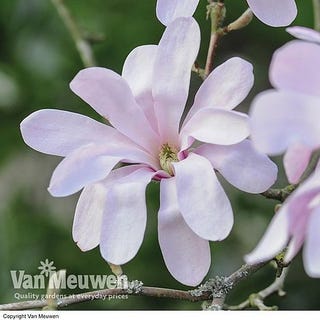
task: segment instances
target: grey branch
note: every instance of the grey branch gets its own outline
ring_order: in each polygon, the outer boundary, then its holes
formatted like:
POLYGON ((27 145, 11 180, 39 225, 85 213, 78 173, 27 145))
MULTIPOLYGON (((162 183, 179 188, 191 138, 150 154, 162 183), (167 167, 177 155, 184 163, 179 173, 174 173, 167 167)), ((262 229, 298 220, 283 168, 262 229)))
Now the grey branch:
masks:
MULTIPOLYGON (((129 289, 106 289, 71 295, 57 300, 56 303, 57 308, 60 309, 69 305, 88 301, 105 299, 113 295, 128 295, 145 296, 157 298, 167 298, 187 301, 192 302, 206 301, 210 300, 214 303, 219 297, 220 304, 223 305, 225 298, 231 289, 235 287, 240 282, 244 280, 268 263, 268 261, 253 265, 244 265, 232 274, 226 277, 217 277, 209 281, 195 290, 187 291, 163 288, 143 286, 139 284, 133 288, 129 286, 129 289)), ((31 301, 27 301, 0 305, 0 310, 17 310, 38 309, 48 307, 48 300, 33 300, 31 301)))

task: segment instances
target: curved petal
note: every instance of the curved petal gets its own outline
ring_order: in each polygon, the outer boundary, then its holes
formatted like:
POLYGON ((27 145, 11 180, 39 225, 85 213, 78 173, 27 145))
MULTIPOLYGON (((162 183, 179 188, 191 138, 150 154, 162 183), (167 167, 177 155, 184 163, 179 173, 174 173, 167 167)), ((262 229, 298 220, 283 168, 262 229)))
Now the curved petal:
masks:
POLYGON ((106 198, 107 190, 102 183, 97 183, 85 187, 81 194, 77 204, 73 224, 72 234, 74 240, 82 251, 87 251, 92 249, 99 245, 100 241, 100 233, 102 221, 102 215, 104 210, 106 198))
POLYGON ((225 239, 230 232, 233 224, 233 212, 229 200, 221 186, 209 161, 201 156, 194 154, 190 154, 186 159, 179 162, 173 163, 176 179, 177 192, 179 207, 183 217, 190 228, 200 237, 208 240, 217 241, 225 239))
POLYGON ((136 171, 113 184, 107 195, 105 210, 103 215, 102 224, 102 229, 100 243, 100 250, 102 255, 105 260, 113 264, 118 265, 124 264, 130 260, 135 256, 139 249, 143 240, 146 224, 147 215, 146 208, 145 190, 147 185, 152 179, 154 172, 145 168, 136 171))
POLYGON ((100 114, 109 120, 112 125, 122 133, 145 148, 149 151, 154 151, 157 146, 158 140, 142 110, 136 102, 128 85, 124 79, 113 71, 104 68, 96 67, 81 70, 75 77, 70 84, 71 90, 86 102, 100 114))
POLYGON ((182 17, 191 17, 194 13, 198 5, 199 0, 158 0, 156 8, 156 14, 160 22, 166 26, 177 18, 182 17))
POLYGON ((207 158, 215 169, 219 171, 226 180, 233 185, 243 191, 253 193, 260 193, 265 191, 276 181, 278 169, 276 165, 265 155, 255 150, 250 140, 245 140, 237 144, 228 146, 210 145, 203 145, 196 149, 194 152, 207 158))
POLYGON ((240 104, 248 94, 252 87, 254 82, 253 69, 252 64, 238 57, 235 57, 228 60, 213 70, 203 83, 196 94, 194 103, 187 116, 185 122, 187 122, 199 109, 209 107, 221 108, 231 110, 240 104))
POLYGON ((245 261, 249 264, 253 264, 271 259, 277 255, 287 244, 289 240, 289 214, 287 206, 283 205, 278 212, 276 212, 267 230, 258 244, 254 250, 249 254, 244 257, 245 261))
POLYGON ((185 285, 194 286, 198 285, 203 279, 209 270, 211 260, 210 249, 208 241, 201 238, 194 233, 188 226, 184 220, 179 210, 176 187, 175 178, 161 180, 160 195, 160 207, 158 215, 158 236, 160 246, 166 266, 174 278, 185 285))
POLYGON ((294 92, 303 93, 309 95, 320 96, 320 74, 317 68, 313 67, 318 63, 320 55, 320 47, 318 44, 306 42, 304 41, 294 40, 279 49, 274 53, 270 68, 270 80, 274 87, 281 89, 289 90, 294 92))
POLYGON ((297 14, 297 8, 294 0, 247 0, 248 4, 255 15, 263 22, 268 25, 276 27, 286 26, 292 23, 295 18, 297 14))
POLYGON ((27 145, 38 151, 49 154, 61 156, 65 156, 81 147, 91 143, 98 143, 108 145, 108 143, 125 143, 130 144, 130 140, 111 127, 98 122, 88 117, 79 114, 66 111, 50 109, 45 109, 34 112, 22 121, 20 126, 23 139, 27 145))
POLYGON ((108 175, 113 168, 122 158, 107 155, 105 147, 93 145, 88 145, 79 149, 78 149, 63 160, 62 160, 53 173, 48 190, 54 197, 61 197, 70 195, 77 192, 86 186, 103 179, 108 175))
POLYGON ((105 180, 85 187, 81 194, 77 204, 73 224, 72 234, 74 240, 82 251, 87 251, 92 249, 99 245, 102 223, 102 218, 104 210, 105 210, 107 193, 110 187, 120 179, 121 179, 137 170, 141 169, 141 166, 135 165, 128 166, 113 170, 105 180))
POLYGON ((307 167, 309 163, 312 153, 312 149, 300 144, 294 144, 288 147, 283 159, 285 171, 289 182, 292 184, 298 183, 300 179, 307 167))
POLYGON ((140 106, 143 110, 153 129, 157 132, 158 130, 157 125, 157 121, 154 110, 152 92, 152 81, 153 77, 154 63, 156 58, 157 50, 157 45, 144 45, 133 49, 126 59, 123 67, 122 76, 128 83, 136 100, 140 106))
POLYGON ((198 111, 186 124, 182 129, 180 136, 181 136, 181 141, 182 149, 188 148, 192 142, 191 137, 200 141, 208 143, 225 145, 229 145, 237 143, 245 139, 250 134, 248 120, 248 116, 242 113, 214 108, 205 108, 198 111))
POLYGON ((155 111, 158 121, 159 131, 163 143, 170 143, 174 145, 178 143, 178 134, 180 119, 184 109, 188 96, 189 86, 192 66, 196 58, 199 49, 200 41, 200 33, 199 26, 193 18, 178 18, 167 27, 160 41, 158 48, 158 52, 155 63, 153 83, 153 94, 155 105, 155 111))
POLYGON ((318 119, 320 119, 320 98, 313 97, 290 92, 280 92, 271 90, 262 93, 257 96, 253 102, 250 112, 251 126, 251 137, 254 144, 257 149, 265 153, 272 155, 276 155, 282 153, 291 145, 299 143, 313 149, 320 147, 320 128, 318 119))
POLYGON ((303 257, 304 267, 307 273, 311 277, 320 277, 320 232, 319 234, 320 226, 320 206, 313 210, 309 218, 304 247, 303 252, 303 257))
POLYGON ((286 31, 293 36, 299 39, 312 42, 320 43, 320 32, 314 30, 309 28, 299 26, 296 26, 292 27, 286 28, 286 31))

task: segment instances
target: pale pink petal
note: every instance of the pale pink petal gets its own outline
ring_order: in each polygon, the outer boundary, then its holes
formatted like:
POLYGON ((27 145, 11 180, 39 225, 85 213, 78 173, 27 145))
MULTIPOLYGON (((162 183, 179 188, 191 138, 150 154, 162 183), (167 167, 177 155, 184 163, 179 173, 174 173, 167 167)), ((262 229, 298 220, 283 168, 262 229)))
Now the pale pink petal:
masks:
POLYGON ((312 153, 312 149, 298 143, 299 144, 294 144, 288 148, 285 154, 283 159, 285 171, 289 182, 293 184, 298 183, 302 175, 306 169, 309 163, 312 153))
POLYGON ((250 113, 251 117, 251 138, 256 148, 265 153, 272 155, 276 155, 282 153, 291 145, 298 143, 310 148, 315 149, 320 146, 320 128, 319 124, 320 114, 320 98, 298 94, 291 92, 279 92, 271 90, 258 95, 253 102, 250 113))
POLYGON ((102 183, 95 183, 84 188, 81 194, 77 204, 73 224, 73 228, 72 232, 74 240, 82 251, 87 251, 92 249, 99 245, 100 241, 100 233, 102 220, 102 216, 106 203, 106 198, 107 190, 102 183))
POLYGON ((277 50, 274 54, 270 67, 270 80, 274 87, 280 89, 291 90, 289 91, 304 93, 310 95, 320 96, 320 71, 314 67, 318 64, 320 55, 320 46, 317 44, 298 40, 294 40, 277 50))
POLYGON ((320 231, 319 233, 320 227, 320 208, 319 206, 313 210, 309 218, 308 225, 306 233, 306 237, 303 252, 303 260, 305 269, 307 274, 311 277, 320 277, 320 231))
POLYGON ((198 111, 185 125, 182 129, 180 136, 181 136, 181 141, 182 149, 186 149, 191 145, 192 141, 191 137, 203 142, 215 144, 228 145, 237 143, 245 139, 250 134, 249 130, 248 117, 246 114, 237 112, 214 108, 205 108, 198 111))
POLYGON ((175 178, 161 180, 160 190, 160 208, 158 216, 158 234, 159 242, 165 263, 172 276, 180 282, 186 285, 195 286, 199 284, 207 273, 210 267, 211 256, 210 255, 210 249, 208 241, 203 239, 198 236, 188 227, 181 214, 179 208, 176 189, 175 178))
POLYGON ((47 109, 34 112, 21 122, 21 132, 25 143, 34 149, 41 152, 61 156, 66 156, 80 147, 90 143, 104 144, 113 143, 125 143, 130 144, 130 140, 111 127, 98 122, 85 116, 78 114, 60 110, 47 109))
POLYGON ((110 121, 111 124, 122 133, 145 148, 150 151, 154 151, 158 140, 156 135, 152 129, 143 112, 135 100, 131 91, 126 81, 120 76, 114 72, 104 68, 95 67, 82 70, 77 74, 70 84, 71 90, 80 97, 99 113, 110 121))
POLYGON ((247 0, 248 4, 255 15, 263 22, 268 25, 276 27, 286 26, 292 23, 295 18, 297 14, 297 8, 294 0, 247 0))
POLYGON ((153 94, 155 105, 155 112, 158 119, 159 130, 163 143, 177 144, 178 133, 180 120, 182 114, 188 97, 189 85, 192 66, 196 58, 198 52, 200 41, 200 33, 199 26, 193 18, 178 18, 166 28, 158 47, 158 53, 156 58, 153 82, 153 94))
POLYGON ((128 166, 113 170, 106 179, 94 184, 85 187, 81 194, 77 204, 73 224, 72 234, 74 240, 82 251, 88 251, 99 245, 100 239, 102 220, 103 213, 107 204, 106 201, 107 193, 110 187, 120 179, 121 179, 137 170, 141 169, 143 167, 136 165, 128 166))
POLYGON ((190 154, 186 159, 179 162, 173 163, 175 171, 178 200, 180 210, 188 226, 200 237, 208 240, 217 241, 225 239, 230 232, 233 224, 233 212, 229 200, 221 186, 209 161, 203 157, 195 154, 190 154))
POLYGON ((196 94, 194 104, 187 116, 185 123, 201 108, 210 107, 221 108, 231 110, 240 104, 248 94, 253 85, 254 79, 252 65, 247 61, 237 57, 235 57, 228 60, 213 70, 203 83, 196 94))
POLYGON ((320 32, 317 31, 309 28, 298 26, 293 26, 295 27, 290 27, 286 29, 287 32, 293 36, 299 39, 312 42, 320 43, 320 32))
POLYGON ((228 146, 210 145, 206 144, 199 147, 194 152, 207 158, 215 169, 219 171, 226 180, 233 185, 241 190, 252 193, 259 193, 263 192, 273 185, 276 180, 278 171, 277 167, 266 155, 259 152, 253 147, 251 141, 245 140, 240 143, 228 146))
POLYGON ((101 180, 107 176, 113 168, 122 158, 108 155, 105 146, 88 145, 75 151, 62 161, 57 167, 53 173, 48 190, 53 196, 60 197, 67 196, 77 192, 87 185, 101 180))
POLYGON ((146 187, 154 175, 153 171, 144 168, 136 171, 120 180, 115 183, 109 190, 107 194, 106 204, 102 224, 100 244, 100 250, 102 255, 105 260, 113 264, 120 265, 125 263, 132 259, 138 251, 143 240, 146 224, 147 217, 145 193, 146 187))
POLYGON ((182 17, 191 17, 194 13, 198 5, 199 0, 158 0, 156 8, 156 14, 160 22, 166 26, 177 18, 182 17))
POLYGON ((123 67, 122 76, 128 83, 136 100, 140 106, 143 110, 153 129, 157 132, 158 130, 157 125, 157 121, 154 110, 152 92, 152 84, 154 65, 155 60, 157 52, 157 45, 144 45, 133 49, 126 59, 123 67))
POLYGON ((276 212, 267 230, 258 244, 254 250, 249 254, 245 256, 245 261, 249 264, 253 264, 271 259, 281 252, 281 250, 285 248, 289 240, 290 235, 289 232, 289 214, 287 206, 283 205, 278 212, 276 212))

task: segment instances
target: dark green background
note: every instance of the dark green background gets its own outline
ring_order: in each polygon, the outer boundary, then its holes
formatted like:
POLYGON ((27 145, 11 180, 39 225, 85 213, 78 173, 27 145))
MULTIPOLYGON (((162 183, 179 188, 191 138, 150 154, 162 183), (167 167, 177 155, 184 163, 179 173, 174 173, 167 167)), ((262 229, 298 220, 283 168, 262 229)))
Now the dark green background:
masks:
MULTIPOLYGON (((31 274, 38 274, 39 260, 52 259, 58 269, 67 269, 68 274, 110 274, 108 266, 101 257, 98 248, 83 254, 74 243, 71 236, 71 229, 74 210, 78 195, 67 198, 52 198, 46 190, 52 172, 59 160, 55 157, 40 154, 24 145, 19 132, 19 124, 23 118, 35 110, 51 107, 73 111, 97 117, 94 112, 69 90, 68 83, 83 66, 71 38, 49 0, 1 0, 0 17, 0 163, 0 303, 14 302, 10 271, 22 269, 31 274)), ((78 22, 86 32, 104 34, 104 41, 94 45, 94 52, 99 65, 121 72, 123 62, 128 53, 136 46, 158 42, 164 29, 155 16, 155 0, 65 0, 68 6, 78 22)), ((228 275, 243 263, 242 257, 254 247, 272 216, 275 203, 256 195, 245 194, 225 183, 227 193, 231 199, 235 215, 235 224, 231 234, 225 242, 212 244, 212 267, 207 278, 217 275, 228 275)), ((217 65, 232 56, 240 56, 253 63, 255 71, 255 87, 241 108, 246 110, 256 93, 269 87, 267 72, 273 51, 291 39, 284 28, 271 28, 254 19, 248 27, 225 37, 219 47, 215 63, 217 65)), ((122 268, 130 278, 142 280, 146 285, 187 289, 172 278, 165 268, 157 241, 156 220, 159 186, 153 183, 147 190, 148 202, 148 224, 144 242, 136 258, 122 268)), ((266 300, 270 304, 276 303, 282 309, 319 309, 320 281, 306 277, 299 254, 292 265, 286 287, 288 294, 283 298, 276 297, 266 300)), ((84 303, 69 308, 78 309, 199 309, 201 304, 143 297, 129 297, 128 300, 105 302, 100 301, 84 303)), ((228 301, 232 304, 240 302, 250 294, 261 289, 273 280, 274 270, 270 267, 266 267, 234 290, 228 301)), ((209 39, 209 22, 205 20, 205 0, 201 0, 195 17, 201 25, 202 41, 198 62, 203 66, 209 39)), ((294 24, 313 27, 312 0, 296 0, 300 11, 294 24)), ((225 0, 228 10, 226 22, 230 22, 242 13, 247 6, 244 0, 225 0)), ((195 75, 192 80, 192 92, 201 82, 195 75)), ((280 174, 279 187, 287 183, 280 174)))

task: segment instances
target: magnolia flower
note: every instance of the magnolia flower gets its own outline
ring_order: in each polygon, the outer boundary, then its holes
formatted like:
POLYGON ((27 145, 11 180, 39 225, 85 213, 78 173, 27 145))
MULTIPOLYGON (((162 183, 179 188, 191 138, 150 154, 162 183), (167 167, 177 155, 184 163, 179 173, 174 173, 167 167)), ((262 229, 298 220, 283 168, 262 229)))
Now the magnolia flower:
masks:
POLYGON ((250 254, 245 257, 246 262, 253 264, 265 260, 271 259, 275 256, 288 245, 285 255, 284 262, 287 263, 291 261, 298 252, 304 243, 303 256, 304 267, 308 275, 312 277, 320 277, 320 180, 320 171, 318 170, 293 193, 288 198, 280 210, 276 213, 267 230, 257 247, 250 254))
MULTIPOLYGON (((292 23, 297 14, 297 8, 294 0, 247 0, 248 5, 256 16, 263 22, 268 25, 275 27, 286 26, 292 23)), ((167 25, 178 17, 187 17, 193 15, 200 0, 158 0, 157 3, 156 11, 158 19, 165 25, 167 25)))
MULTIPOLYGON (((320 58, 320 48, 319 44, 297 40, 294 40, 277 50, 273 57, 270 68, 270 80, 275 89, 269 90, 259 94, 253 102, 251 112, 252 141, 257 149, 270 155, 277 155, 286 151, 284 158, 284 164, 288 180, 292 183, 297 183, 308 165, 312 152, 320 147, 320 128, 319 124, 320 114, 320 74, 317 68, 320 58)), ((317 32, 298 27, 287 29, 291 33, 316 41, 320 36, 317 32)))
POLYGON ((218 180, 214 169, 218 170, 230 183, 242 190, 258 194, 267 189, 276 180, 277 168, 266 156, 253 150, 250 140, 244 140, 249 134, 247 115, 232 110, 246 97, 253 84, 252 65, 241 58, 232 58, 217 68, 204 82, 195 97, 194 103, 185 121, 181 124, 181 119, 188 96, 191 68, 196 58, 200 42, 200 30, 194 18, 178 18, 167 27, 158 46, 152 45, 142 46, 133 50, 126 59, 121 76, 105 68, 90 68, 80 71, 70 84, 72 90, 102 116, 109 121, 112 126, 100 123, 82 115, 58 110, 40 110, 30 115, 21 124, 22 135, 28 145, 41 152, 66 157, 55 170, 48 189, 53 196, 67 196, 83 189, 76 208, 73 229, 73 238, 84 252, 99 245, 101 253, 105 260, 116 265, 121 265, 131 260, 136 254, 143 240, 147 220, 145 193, 146 186, 152 181, 160 181, 160 209, 158 215, 158 232, 159 242, 167 268, 178 281, 191 286, 199 284, 210 268, 210 252, 208 240, 218 241, 227 237, 233 225, 233 215, 230 203, 218 180), (192 145, 195 139, 204 143, 194 150, 192 145), (116 167, 120 162, 127 165, 120 168, 116 167))

